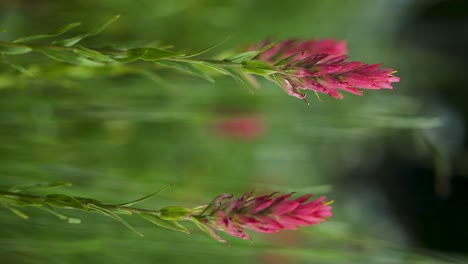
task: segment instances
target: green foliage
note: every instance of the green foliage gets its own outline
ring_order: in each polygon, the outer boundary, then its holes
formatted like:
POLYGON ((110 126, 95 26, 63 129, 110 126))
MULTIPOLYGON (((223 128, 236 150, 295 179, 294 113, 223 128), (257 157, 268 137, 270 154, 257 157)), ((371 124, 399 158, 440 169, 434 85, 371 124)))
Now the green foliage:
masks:
POLYGON ((267 63, 263 61, 257 60, 246 60, 242 62, 243 68, 246 71, 250 73, 259 75, 263 76, 277 73, 280 71, 279 70, 267 63))
POLYGON ((53 182, 47 183, 17 186, 10 188, 10 191, 0 191, 0 204, 18 216, 24 219, 28 219, 28 215, 13 207, 18 206, 32 206, 50 213, 56 216, 60 219, 72 224, 78 224, 82 220, 65 216, 56 212, 54 208, 72 209, 99 213, 114 219, 119 222, 132 231, 140 236, 144 236, 117 214, 122 214, 131 215, 136 214, 150 222, 164 228, 189 234, 192 234, 188 230, 177 221, 187 220, 192 210, 185 208, 174 206, 165 207, 158 211, 154 210, 136 208, 129 206, 143 202, 157 195, 171 186, 171 185, 151 194, 132 201, 116 205, 106 204, 91 198, 76 197, 62 194, 50 194, 43 197, 20 193, 26 190, 44 189, 68 186, 72 183, 64 182, 53 182))
POLYGON ((58 46, 62 46, 69 47, 73 46, 85 38, 93 36, 98 34, 108 27, 111 24, 121 16, 117 15, 112 18, 104 23, 102 25, 98 26, 87 33, 83 34, 81 34, 72 38, 67 39, 59 41, 54 41, 53 44, 58 46))
POLYGON ((14 43, 28 42, 30 41, 48 38, 56 37, 61 35, 72 29, 81 25, 81 22, 76 22, 78 23, 73 23, 65 25, 53 31, 46 34, 35 35, 21 38, 17 39, 11 42, 14 43))
POLYGON ((249 60, 253 59, 261 53, 267 50, 275 44, 273 43, 271 43, 267 45, 258 50, 247 51, 231 57, 225 59, 225 60, 233 62, 240 63, 249 60))
POLYGON ((27 46, 19 45, 15 45, 7 43, 0 43, 0 53, 7 55, 19 55, 28 53, 32 51, 32 48, 31 48, 27 46))
POLYGON ((141 213, 140 216, 154 224, 155 224, 161 227, 181 232, 188 234, 192 233, 186 229, 186 228, 176 221, 172 220, 165 220, 158 216, 159 215, 145 213, 141 213))
MULTIPOLYGON (((120 16, 115 17, 85 34, 82 34, 66 40, 52 42, 53 45, 28 45, 22 43, 40 39, 57 37, 80 25, 82 23, 73 23, 65 25, 50 33, 20 38, 9 43, 4 43, 0 42, 0 54, 4 55, 17 55, 24 54, 34 51, 41 53, 49 58, 59 62, 91 67, 128 63, 140 61, 147 62, 155 62, 160 66, 176 69, 199 77, 211 82, 215 82, 213 72, 231 77, 239 84, 252 92, 252 86, 256 85, 247 74, 253 74, 262 76, 266 76, 278 72, 278 70, 264 62, 252 59, 262 52, 270 48, 273 44, 266 45, 259 50, 243 52, 237 55, 232 56, 222 60, 197 58, 200 56, 224 43, 228 38, 198 51, 185 53, 177 52, 165 48, 149 47, 136 47, 124 49, 110 48, 91 48, 76 44, 84 38, 93 36, 98 34, 116 20, 120 16)), ((26 73, 27 71, 23 66, 14 64, 8 64, 19 71, 26 73)), ((150 64, 145 67, 151 67, 150 64)))
POLYGON ((21 185, 15 186, 9 189, 9 191, 14 192, 20 192, 32 190, 37 190, 55 188, 67 187, 72 186, 72 183, 68 182, 58 181, 59 182, 43 183, 28 185, 21 185))

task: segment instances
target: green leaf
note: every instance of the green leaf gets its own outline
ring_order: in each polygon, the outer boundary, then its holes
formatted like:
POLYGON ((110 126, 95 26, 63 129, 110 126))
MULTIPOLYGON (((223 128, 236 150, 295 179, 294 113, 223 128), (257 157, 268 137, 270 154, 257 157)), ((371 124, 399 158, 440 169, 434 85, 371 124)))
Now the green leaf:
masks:
POLYGON ((189 73, 202 78, 211 82, 215 82, 214 80, 207 72, 200 69, 193 65, 192 63, 188 62, 184 62, 176 61, 178 62, 170 61, 157 61, 158 64, 169 67, 181 70, 182 71, 189 73))
POLYGON ((202 66, 210 69, 216 72, 226 75, 231 75, 231 73, 226 70, 221 66, 211 63, 203 61, 197 62, 198 64, 199 65, 204 65, 202 66))
POLYGON ((174 185, 169 185, 165 187, 164 188, 153 193, 138 199, 133 201, 117 205, 118 206, 130 206, 135 204, 138 203, 142 202, 151 198, 166 190, 172 186, 174 185))
POLYGON ((47 38, 55 37, 65 33, 70 30, 82 24, 79 22, 75 22, 77 23, 73 23, 65 25, 53 31, 46 34, 43 34, 25 37, 14 40, 13 43, 27 42, 29 41, 47 38))
POLYGON ((0 61, 10 66, 16 70, 28 76, 32 77, 34 74, 30 71, 22 66, 21 65, 12 63, 7 60, 4 54, 0 54, 0 61))
POLYGON ((182 56, 183 54, 163 49, 157 48, 151 48, 145 47, 147 48, 134 48, 129 50, 130 53, 135 52, 138 54, 141 54, 138 58, 142 60, 148 61, 152 61, 173 57, 182 56))
POLYGON ((49 205, 45 207, 37 207, 40 209, 50 213, 56 216, 60 219, 69 223, 73 224, 77 224, 81 223, 81 220, 76 218, 71 218, 64 215, 58 213, 49 205))
POLYGON ((184 220, 188 214, 189 215, 191 212, 191 210, 187 208, 175 206, 170 206, 160 209, 160 213, 159 217, 164 220, 184 220))
POLYGON ((73 198, 80 202, 80 203, 85 205, 89 204, 93 204, 97 205, 102 204, 102 202, 98 200, 90 198, 86 198, 75 196, 73 198))
POLYGON ((96 35, 103 31, 106 28, 112 23, 120 17, 120 15, 116 15, 108 21, 101 25, 95 28, 87 33, 76 36, 75 37, 59 41, 54 41, 53 44, 56 45, 68 47, 75 45, 83 39, 92 36, 96 35))
POLYGON ((15 214, 21 218, 25 219, 29 219, 29 217, 27 215, 20 211, 14 208, 7 205, 8 204, 1 203, 1 204, 15 214))
POLYGON ((225 42, 229 39, 231 38, 231 36, 227 37, 227 38, 204 49, 199 50, 185 55, 184 54, 183 58, 188 58, 200 55, 207 52, 208 51, 220 45, 225 42))
POLYGON ((112 218, 116 220, 121 223, 129 229, 140 236, 144 237, 143 236, 143 235, 137 231, 127 222, 119 216, 109 210, 106 209, 93 204, 89 204, 88 207, 93 210, 99 212, 112 218))
POLYGON ((139 51, 140 52, 135 51, 131 51, 127 50, 125 54, 114 55, 110 55, 114 61, 115 60, 121 62, 131 62, 137 60, 147 52, 147 50, 139 51))
POLYGON ((20 192, 25 190, 38 189, 45 189, 54 188, 67 187, 72 186, 72 183, 68 182, 60 181, 56 181, 58 182, 45 183, 26 185, 21 185, 15 186, 9 189, 9 191, 14 192, 20 192))
POLYGON ((9 55, 16 55, 25 54, 31 52, 32 50, 30 47, 16 44, 2 43, 0 43, 0 53, 6 54, 9 55))
POLYGON ((260 52, 258 51, 248 51, 237 55, 236 56, 225 59, 225 60, 235 62, 242 62, 246 60, 249 60, 257 56, 260 52))
POLYGON ((261 53, 269 49, 270 48, 274 45, 274 43, 270 43, 259 50, 254 51, 250 51, 244 52, 232 57, 226 58, 225 60, 233 62, 241 62, 252 59, 261 53))
POLYGON ((145 54, 148 50, 144 49, 142 50, 128 50, 125 55, 113 55, 112 58, 117 61, 125 63, 134 61, 138 59, 145 54))
POLYGON ((49 194, 51 195, 47 195, 45 201, 46 203, 56 207, 69 207, 84 210, 89 210, 86 206, 76 199, 74 197, 61 194, 49 194))
POLYGON ((176 221, 164 220, 155 215, 143 213, 139 215, 152 223, 157 225, 161 227, 177 231, 189 234, 191 234, 191 232, 189 231, 183 226, 176 221))
POLYGON ((84 57, 91 60, 99 62, 111 62, 113 61, 110 57, 99 52, 95 50, 89 49, 85 47, 80 45, 81 46, 78 46, 72 51, 76 54, 82 57, 84 57))
POLYGON ((7 62, 8 66, 9 65, 16 70, 30 77, 34 76, 34 73, 27 69, 21 65, 17 64, 12 64, 14 63, 7 62))
POLYGON ((29 216, 28 216, 22 212, 14 208, 9 207, 7 208, 15 214, 24 219, 29 219, 29 216))
POLYGON ((214 71, 232 77, 237 83, 245 88, 251 93, 253 93, 252 87, 256 87, 259 85, 254 81, 256 80, 249 79, 249 76, 248 76, 243 72, 239 70, 231 69, 230 70, 226 69, 221 66, 211 63, 203 61, 199 62, 197 62, 197 66, 201 65, 214 71))
POLYGON ((96 62, 83 57, 79 57, 75 54, 71 52, 65 50, 53 49, 37 49, 37 51, 42 53, 52 59, 62 62, 87 66, 101 66, 102 64, 103 63, 96 62))
POLYGON ((277 69, 266 62, 259 60, 247 60, 242 62, 243 68, 246 71, 250 73, 265 76, 263 75, 268 75, 276 73, 278 73, 277 69))
POLYGON ((282 66, 289 62, 290 60, 298 55, 298 53, 296 53, 294 54, 289 56, 275 63, 274 66, 282 66))
POLYGON ((6 32, 6 29, 5 29, 1 27, 0 28, 0 33, 5 32, 6 32))
POLYGON ((218 235, 216 233, 213 229, 207 226, 202 223, 197 219, 194 217, 193 217, 189 219, 196 224, 196 226, 201 230, 210 236, 218 241, 223 243, 228 246, 230 245, 228 242, 218 235))
POLYGON ((245 88, 251 93, 253 94, 252 86, 248 84, 249 83, 244 80, 244 76, 242 76, 243 72, 241 73, 237 73, 236 71, 232 70, 226 70, 229 72, 229 76, 231 76, 237 83, 245 88))

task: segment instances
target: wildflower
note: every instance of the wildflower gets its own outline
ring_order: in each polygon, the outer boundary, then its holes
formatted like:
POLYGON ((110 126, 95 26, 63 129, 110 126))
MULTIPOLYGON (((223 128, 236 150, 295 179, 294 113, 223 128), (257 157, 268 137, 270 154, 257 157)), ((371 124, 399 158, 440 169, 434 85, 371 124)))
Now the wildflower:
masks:
MULTIPOLYGON (((305 226, 314 225, 323 222, 332 216, 330 202, 325 202, 325 197, 321 197, 311 201, 307 202, 312 195, 308 194, 292 200, 288 199, 293 195, 289 194, 279 196, 275 196, 276 193, 269 195, 255 197, 252 193, 248 193, 239 198, 232 200, 232 195, 228 195, 224 194, 217 197, 205 210, 201 215, 196 216, 203 224, 212 229, 223 231, 230 235, 245 239, 251 239, 244 229, 249 229, 257 232, 266 233, 274 233, 284 229, 294 230, 301 226, 305 226)), ((216 239, 223 241, 219 236, 215 235, 216 239)))
MULTIPOLYGON (((311 90, 317 93, 324 93, 341 100, 344 97, 338 92, 341 90, 358 95, 362 95, 361 89, 392 89, 392 83, 400 81, 400 78, 393 75, 396 71, 389 68, 380 68, 382 64, 369 64, 353 61, 349 62, 346 54, 346 43, 333 41, 334 40, 309 40, 303 41, 291 40, 287 40, 273 46, 258 55, 256 59, 267 62, 278 69, 278 72, 271 75, 270 79, 275 82, 281 87, 290 95, 300 99, 305 99, 306 94, 301 91, 306 90, 311 90)), ((267 45, 262 43, 259 47, 267 45)))
MULTIPOLYGON (((308 57, 312 55, 323 54, 343 55, 347 53, 347 45, 345 41, 338 41, 331 39, 327 39, 319 40, 311 39, 303 41, 300 41, 293 39, 282 41, 282 42, 273 46, 259 55, 258 59, 271 62, 280 61, 293 55, 295 60, 299 60, 308 57)), ((269 41, 265 41, 257 45, 254 46, 249 49, 257 50, 262 48, 269 44, 269 41)))

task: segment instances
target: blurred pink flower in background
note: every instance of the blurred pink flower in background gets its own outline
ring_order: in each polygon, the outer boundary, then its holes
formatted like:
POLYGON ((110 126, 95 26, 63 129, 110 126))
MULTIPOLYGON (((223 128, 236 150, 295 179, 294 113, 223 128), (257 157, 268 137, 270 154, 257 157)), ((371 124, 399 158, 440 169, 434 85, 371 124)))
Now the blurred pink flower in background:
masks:
POLYGON ((236 115, 227 115, 220 120, 216 121, 213 125, 214 130, 219 136, 242 140, 252 140, 257 139, 264 135, 266 128, 265 120, 258 114, 240 114, 236 115))

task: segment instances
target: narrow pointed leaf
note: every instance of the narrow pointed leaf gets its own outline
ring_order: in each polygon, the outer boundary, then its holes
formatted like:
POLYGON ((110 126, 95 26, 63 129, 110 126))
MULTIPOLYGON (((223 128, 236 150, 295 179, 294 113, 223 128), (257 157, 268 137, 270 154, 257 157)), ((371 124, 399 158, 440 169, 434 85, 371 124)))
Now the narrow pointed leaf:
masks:
POLYGON ((191 232, 189 231, 183 226, 176 221, 164 220, 155 215, 148 214, 144 213, 143 213, 139 215, 152 223, 157 225, 161 227, 177 231, 189 234, 191 234, 191 232))
POLYGON ((67 187, 72 186, 72 183, 68 182, 60 181, 56 181, 58 182, 45 183, 26 185, 20 185, 12 187, 9 191, 14 192, 20 192, 25 190, 40 189, 47 189, 54 188, 67 187))
POLYGON ((231 76, 237 83, 245 88, 251 93, 253 94, 253 91, 251 86, 244 80, 244 76, 241 75, 241 73, 238 73, 233 70, 226 70, 229 72, 229 76, 231 76))
POLYGON ((4 55, 5 54, 0 54, 0 61, 10 66, 16 70, 28 76, 33 76, 34 74, 30 71, 22 66, 21 65, 12 63, 8 61, 4 55))
POLYGON ((253 74, 262 75, 268 75, 276 73, 278 73, 278 70, 274 67, 267 63, 263 61, 257 60, 247 60, 242 62, 243 68, 246 71, 253 74))
POLYGON ((138 203, 142 202, 151 198, 155 196, 164 191, 173 186, 174 185, 169 185, 165 187, 164 188, 153 193, 138 199, 133 201, 117 205, 118 206, 122 207, 123 206, 130 206, 135 204, 138 203))
POLYGON ((113 59, 120 62, 126 63, 134 61, 141 58, 148 50, 144 49, 139 49, 141 50, 128 50, 125 55, 116 55, 112 56, 113 59))
POLYGON ((29 219, 29 217, 27 215, 20 211, 3 203, 2 204, 2 205, 21 218, 25 219, 29 219))
POLYGON ((157 63, 161 65, 181 70, 182 71, 189 73, 202 78, 211 82, 215 82, 213 78, 206 72, 201 70, 190 63, 188 62, 182 62, 176 61, 178 62, 170 61, 158 61, 157 63))
POLYGON ((156 48, 134 48, 129 50, 130 54, 134 52, 138 54, 142 53, 141 54, 138 58, 142 60, 149 61, 153 61, 160 60, 166 58, 175 57, 183 55, 183 54, 168 50, 164 49, 156 48))
POLYGON ((74 197, 61 194, 51 194, 46 196, 46 200, 45 201, 46 203, 56 207, 69 207, 83 210, 87 210, 87 207, 75 198, 74 197))
POLYGON ((99 66, 103 65, 102 63, 90 60, 86 58, 77 56, 77 55, 68 51, 61 50, 55 49, 39 49, 41 50, 37 50, 42 53, 48 57, 57 61, 73 64, 88 66, 99 66))
POLYGON ((17 39, 13 41, 13 43, 17 43, 26 42, 34 40, 49 38, 54 37, 61 35, 78 26, 81 25, 81 22, 75 22, 77 23, 73 23, 65 25, 51 32, 44 34, 30 36, 17 39))
POLYGON ((227 37, 227 38, 204 49, 199 50, 185 55, 182 57, 187 58, 194 57, 202 54, 207 52, 212 49, 220 45, 225 42, 229 39, 231 38, 231 36, 227 37))
POLYGON ((274 45, 274 43, 271 43, 267 45, 259 50, 243 52, 243 53, 236 55, 232 57, 226 58, 225 60, 233 62, 242 62, 248 60, 250 60, 254 58, 261 53, 265 51, 274 45))
POLYGON ((215 231, 209 227, 208 227, 202 223, 197 219, 193 217, 192 216, 191 221, 194 222, 197 227, 211 237, 218 241, 223 243, 228 246, 230 245, 228 242, 218 235, 217 235, 215 231))
POLYGON ((143 236, 143 235, 137 231, 127 222, 119 216, 109 210, 106 209, 93 204, 89 204, 88 207, 93 210, 99 212, 112 218, 116 220, 121 223, 129 229, 140 236, 144 237, 143 236))
POLYGON ((260 52, 258 51, 249 51, 242 53, 232 57, 226 59, 227 61, 238 62, 242 62, 246 60, 249 60, 257 56, 260 52))
POLYGON ((45 207, 37 207, 40 209, 50 213, 56 216, 60 219, 69 223, 76 224, 82 223, 81 222, 81 220, 76 218, 71 218, 64 215, 58 213, 49 205, 45 207))
POLYGON ((30 47, 21 45, 16 45, 5 43, 0 43, 0 53, 6 54, 9 55, 16 55, 25 54, 31 52, 32 50, 30 47))
POLYGON ((93 61, 102 62, 111 62, 113 61, 110 57, 99 52, 95 50, 89 49, 85 47, 81 46, 78 46, 72 51, 76 54, 82 57, 93 60, 93 61))
POLYGON ((87 33, 76 36, 75 37, 59 41, 54 41, 53 44, 56 45, 69 47, 74 45, 81 41, 82 39, 99 34, 101 32, 106 28, 112 23, 120 17, 120 15, 116 15, 108 21, 101 25, 95 28, 87 33))
POLYGON ((231 73, 226 70, 221 66, 211 63, 203 61, 198 62, 199 65, 203 65, 203 66, 212 70, 219 73, 226 75, 231 75, 231 73))
POLYGON ((292 59, 298 55, 298 53, 296 53, 294 54, 289 56, 281 60, 274 64, 274 66, 281 66, 287 64, 292 59))

